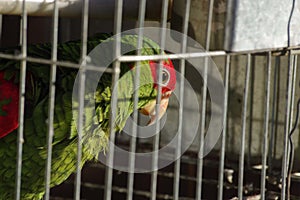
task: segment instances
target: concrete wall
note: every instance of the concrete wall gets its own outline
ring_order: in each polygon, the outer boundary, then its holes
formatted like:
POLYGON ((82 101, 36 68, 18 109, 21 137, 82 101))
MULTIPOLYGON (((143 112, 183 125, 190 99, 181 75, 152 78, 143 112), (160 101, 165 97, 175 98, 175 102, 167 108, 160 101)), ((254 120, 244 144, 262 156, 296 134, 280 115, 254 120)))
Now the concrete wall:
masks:
MULTIPOLYGON (((250 154, 255 157, 260 157, 262 152, 262 145, 264 130, 264 114, 265 110, 267 57, 266 55, 258 54, 251 57, 251 76, 249 102, 247 116, 246 149, 246 154, 250 154)), ((226 149, 230 156, 238 155, 240 151, 242 120, 242 112, 247 59, 246 55, 236 55, 231 57, 230 86, 228 116, 228 121, 226 149)), ((272 56, 271 63, 272 72, 271 77, 270 121, 269 126, 269 136, 271 135, 271 131, 274 130, 273 134, 277 135, 275 142, 275 154, 277 159, 281 158, 283 150, 285 116, 286 110, 287 73, 288 65, 288 56, 280 56, 278 57, 272 56), (272 105, 274 100, 276 100, 275 115, 276 120, 272 130, 271 124, 272 114, 272 105), (278 86, 275 95, 274 90, 275 68, 278 67, 278 78, 276 78, 278 86), (275 66, 277 62, 279 66, 275 66)), ((206 21, 208 17, 208 9, 209 1, 205 0, 191 0, 190 24, 189 35, 195 38, 204 48, 206 37, 206 21)), ((226 0, 218 0, 214 2, 211 36, 210 50, 222 50, 224 43, 224 37, 226 13, 226 0)), ((184 10, 184 5, 174 6, 172 17, 175 15, 178 20, 171 20, 171 25, 174 29, 181 30, 181 21, 179 20, 184 10)), ((223 57, 214 57, 213 60, 223 76, 225 65, 225 58, 223 57)), ((299 75, 300 66, 298 58, 297 69, 297 78, 295 90, 295 102, 300 98, 299 75)), ((299 146, 299 127, 293 136, 296 152, 300 153, 299 146)), ((293 114, 293 123, 294 125, 296 109, 294 105, 293 114)), ((198 80, 191 80, 194 82, 201 82, 198 80)), ((215 146, 217 150, 221 146, 215 146)), ((192 149, 197 149, 196 145, 192 149)), ((173 1, 175 3, 180 1, 173 1)))

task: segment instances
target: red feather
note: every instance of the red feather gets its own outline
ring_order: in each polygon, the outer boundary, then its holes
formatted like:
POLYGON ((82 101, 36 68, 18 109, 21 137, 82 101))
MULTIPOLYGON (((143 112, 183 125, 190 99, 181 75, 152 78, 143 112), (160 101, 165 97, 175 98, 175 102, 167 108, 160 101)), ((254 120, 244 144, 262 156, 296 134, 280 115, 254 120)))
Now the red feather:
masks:
MULTIPOLYGON (((162 68, 169 72, 169 79, 168 83, 164 86, 162 86, 162 94, 166 93, 164 92, 172 91, 175 89, 176 83, 176 71, 174 68, 172 61, 170 59, 167 61, 164 60, 162 64, 162 68)), ((154 88, 156 88, 158 87, 157 82, 158 84, 157 75, 157 69, 159 66, 159 61, 151 61, 149 62, 151 70, 154 83, 154 88)))
POLYGON ((0 138, 1 138, 12 132, 14 130, 18 128, 18 112, 19 92, 19 87, 13 81, 13 79, 9 80, 4 79, 4 72, 0 72, 0 138))

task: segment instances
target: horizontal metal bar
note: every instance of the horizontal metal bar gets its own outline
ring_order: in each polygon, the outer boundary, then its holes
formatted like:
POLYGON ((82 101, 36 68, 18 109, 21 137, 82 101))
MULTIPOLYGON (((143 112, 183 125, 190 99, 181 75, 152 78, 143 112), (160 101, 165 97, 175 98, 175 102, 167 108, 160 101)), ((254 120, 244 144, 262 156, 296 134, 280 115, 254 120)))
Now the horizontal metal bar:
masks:
MULTIPOLYGON (((196 182, 198 178, 191 174, 182 174, 181 172, 180 177, 179 175, 180 180, 187 181, 189 181, 196 182)), ((159 172, 157 173, 159 177, 163 177, 172 179, 176 176, 174 172, 157 171, 159 172)), ((99 163, 89 163, 89 167, 98 169, 105 170, 105 166, 99 163)), ((237 189, 238 187, 232 183, 224 182, 223 184, 224 188, 229 189, 227 188, 237 189)), ((203 178, 202 182, 207 183, 218 184, 218 180, 214 179, 211 179, 203 178)), ((126 167, 118 166, 119 171, 121 174, 129 168, 126 167)), ((73 182, 71 181, 67 181, 64 183, 73 184, 73 182)), ((233 170, 227 168, 223 170, 225 171, 228 170, 233 170)), ((182 197, 178 198, 181 199, 182 197)), ((148 192, 150 193, 149 190, 148 192)))
MULTIPOLYGON (((85 188, 89 188, 96 189, 105 190, 105 186, 98 184, 91 183, 85 182, 81 184, 83 185, 81 186, 87 187, 85 188)), ((146 197, 150 198, 150 192, 148 191, 138 190, 134 190, 133 193, 135 195, 146 197)), ((127 193, 127 189, 123 187, 117 186, 113 186, 112 189, 113 192, 116 193, 121 193, 125 194, 127 193)), ((158 193, 157 196, 158 199, 170 200, 173 199, 171 195, 166 194, 162 194, 158 193)), ((182 197, 179 199, 184 200, 193 200, 193 198, 186 197, 182 197)), ((70 181, 66 181, 67 184, 71 184, 71 182, 70 181)), ((58 198, 56 197, 55 197, 55 200, 58 198)), ((65 198, 63 199, 65 200, 65 198)))
POLYGON ((214 51, 212 52, 205 52, 187 53, 183 53, 169 54, 157 55, 153 55, 131 56, 122 56, 117 59, 121 62, 130 62, 137 61, 154 60, 173 59, 178 59, 193 58, 202 57, 217 56, 221 56, 226 55, 226 52, 222 51, 214 51))
MULTIPOLYGON (((233 55, 231 56, 238 55, 254 54, 261 53, 266 53, 266 50, 262 50, 243 52, 228 52, 220 50, 221 51, 208 51, 206 52, 199 50, 199 52, 187 53, 163 54, 165 55, 144 55, 140 56, 132 55, 121 56, 118 60, 121 62, 131 62, 138 61, 153 60, 174 59, 186 59, 190 58, 209 57, 222 56, 229 55, 233 55)), ((290 52, 292 53, 290 54, 295 55, 300 54, 300 51, 296 50, 294 50, 290 52)), ((275 49, 270 49, 269 51, 278 51, 275 49)), ((298 48, 300 47, 296 47, 294 48, 298 48)))
MULTIPOLYGON (((89 17, 103 19, 114 19, 114 7, 115 1, 109 0, 91 0, 89 6, 89 17)), ((53 12, 54 6, 54 0, 26 0, 26 9, 29 16, 51 16, 53 12)), ((58 7, 60 11, 60 17, 76 17, 80 18, 82 13, 82 8, 85 1, 79 0, 58 0, 58 7)), ((0 14, 19 15, 22 13, 22 0, 0 0, 0 14)), ((126 0, 124 4, 124 15, 125 19, 137 19, 138 15, 138 8, 139 0, 126 0)), ((160 10, 161 0, 151 0, 151 6, 146 8, 146 20, 160 20, 160 16, 161 8, 160 10)), ((169 9, 171 8, 171 0, 170 0, 169 9)))
MULTIPOLYGON (((105 189, 105 185, 84 181, 83 180, 82 185, 83 187, 103 190, 105 189)), ((133 192, 134 195, 139 195, 147 197, 150 197, 151 193, 147 190, 136 190, 136 188, 133 192)), ((116 185, 112 186, 112 191, 114 192, 123 193, 127 193, 127 189, 126 187, 118 186, 114 186, 116 185)), ((162 171, 158 171, 158 175, 159 177, 170 178, 170 179, 174 177, 173 173, 164 172, 162 171)), ((196 177, 192 176, 188 176, 182 175, 181 174, 180 179, 188 181, 196 182, 196 177)), ((203 179, 203 183, 206 184, 213 184, 217 185, 219 181, 212 179, 203 179)), ((236 190, 238 188, 235 185, 228 183, 225 182, 224 185, 227 189, 232 189, 236 190)), ((159 199, 163 199, 162 196, 168 195, 172 200, 171 195, 167 194, 163 194, 159 192, 157 194, 157 198, 159 199)), ((73 185, 73 181, 68 180, 64 182, 64 184, 69 185, 73 185)), ((188 197, 186 197, 180 196, 179 198, 180 200, 189 199, 188 197)), ((104 165, 101 165, 101 168, 104 169, 104 165)), ((190 198, 192 199, 194 199, 195 198, 190 198)))
MULTIPOLYGON (((184 53, 170 54, 158 55, 154 55, 132 56, 120 56, 118 60, 118 61, 123 62, 133 62, 137 61, 154 60, 171 59, 173 60, 182 59, 194 58, 203 57, 213 57, 217 56, 234 55, 243 55, 246 53, 244 52, 236 52, 214 51, 210 51, 208 52, 204 52, 184 53)), ((6 59, 19 60, 25 60, 28 62, 53 65, 53 64, 64 67, 75 68, 79 68, 82 66, 79 64, 73 63, 65 61, 54 61, 46 59, 32 57, 28 56, 26 57, 22 57, 22 55, 15 55, 3 53, 0 53, 0 58, 6 59)), ((114 71, 110 69, 104 69, 105 66, 101 66, 101 68, 98 67, 100 66, 91 65, 87 65, 85 70, 93 70, 95 71, 112 73, 114 71)), ((292 51, 291 54, 294 55, 300 54, 300 51, 292 51)), ((260 53, 260 51, 253 51, 249 53, 260 53)))
MULTIPOLYGON (((0 53, 0 58, 7 59, 22 61, 25 61, 34 63, 45 64, 50 66, 51 65, 55 65, 63 67, 71 68, 75 68, 78 69, 84 65, 69 62, 65 61, 55 61, 46 59, 31 57, 22 57, 22 55, 15 55, 0 53)), ((105 68, 108 66, 103 66, 89 65, 89 64, 85 66, 85 69, 88 70, 100 72, 104 72, 111 73, 113 72, 113 70, 109 68, 105 68)))

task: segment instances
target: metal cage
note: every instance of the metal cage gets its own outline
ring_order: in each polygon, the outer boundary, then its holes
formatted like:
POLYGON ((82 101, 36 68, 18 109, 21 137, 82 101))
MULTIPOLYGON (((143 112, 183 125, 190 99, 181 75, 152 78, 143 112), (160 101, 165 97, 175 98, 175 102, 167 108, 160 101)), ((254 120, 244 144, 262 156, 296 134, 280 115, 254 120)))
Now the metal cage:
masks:
MULTIPOLYGON (((63 0, 37 1, 23 0, 8 1, 0 0, 1 24, 1 48, 21 45, 21 52, 13 55, 0 53, 0 58, 17 60, 21 62, 18 143, 15 200, 20 199, 24 122, 24 100, 26 76, 26 64, 30 62, 49 65, 51 69, 48 120, 48 158, 45 164, 46 187, 44 199, 107 199, 175 199, 189 200, 200 199, 299 199, 300 173, 299 111, 300 107, 299 64, 298 56, 300 47, 299 1, 293 0, 272 2, 268 0, 258 1, 215 0, 156 0, 152 1, 140 0, 63 0), (55 79, 57 66, 80 68, 80 63, 74 64, 57 59, 57 43, 79 38, 82 42, 81 61, 87 57, 87 37, 98 32, 112 32, 116 34, 131 28, 157 26, 165 30, 175 30, 187 36, 177 43, 181 45, 181 52, 151 56, 123 56, 120 51, 120 41, 117 40, 115 54, 118 59, 114 62, 112 72, 113 84, 117 84, 121 62, 137 62, 150 59, 159 60, 170 58, 176 64, 177 68, 191 83, 199 98, 201 120, 197 121, 199 128, 197 135, 187 151, 181 152, 181 139, 174 150, 176 155, 184 154, 164 168, 146 173, 130 173, 108 167, 99 162, 89 162, 81 170, 79 166, 82 148, 80 127, 78 134, 78 157, 76 173, 58 187, 50 188, 51 159, 55 89, 55 79), (194 75, 193 67, 184 60, 197 58, 211 59, 215 64, 222 75, 224 88, 223 111, 221 118, 223 125, 222 131, 217 143, 211 151, 203 159, 204 147, 200 144, 204 139, 209 121, 211 101, 209 92, 207 88, 210 65, 204 65, 205 72, 203 77, 194 75), (27 56, 27 44, 45 43, 49 41, 52 45, 52 58, 48 60, 27 56), (191 37, 203 46, 203 51, 186 52, 187 37, 191 37)), ((174 136, 167 131, 160 133, 147 140, 129 137, 110 131, 110 140, 131 152, 158 151, 174 136)), ((175 120, 171 124, 178 127, 180 135, 186 130, 182 126, 189 120, 188 116, 183 117, 184 107, 175 105, 170 114, 175 120)), ((189 96, 184 94, 184 83, 179 82, 180 96, 177 104, 181 105, 188 101, 189 96)), ((114 150, 110 146, 106 154, 107 162, 114 163, 114 150)), ((173 37, 162 30, 160 37, 160 46, 164 49, 166 37, 173 37)), ((152 159, 151 167, 157 169, 159 161, 157 152, 152 159)), ((135 156, 129 158, 129 168, 135 168, 135 156)), ((133 136, 139 135, 138 129, 132 127, 133 136)), ((84 119, 79 114, 79 127, 84 119)), ((112 98, 112 105, 116 107, 116 99, 112 98)), ((83 106, 79 107, 79 113, 83 113, 83 106)), ((138 116, 134 113, 133 117, 136 121, 138 116)), ((144 32, 138 32, 140 38, 144 32)), ((85 80, 83 73, 80 77, 85 80)))

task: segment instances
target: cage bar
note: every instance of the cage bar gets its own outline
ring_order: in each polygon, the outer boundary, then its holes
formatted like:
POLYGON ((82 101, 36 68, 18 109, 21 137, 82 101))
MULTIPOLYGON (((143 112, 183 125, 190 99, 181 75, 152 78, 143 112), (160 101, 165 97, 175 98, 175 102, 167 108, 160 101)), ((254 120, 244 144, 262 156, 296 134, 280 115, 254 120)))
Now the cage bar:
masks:
POLYGON ((282 170, 281 174, 282 178, 282 182, 281 199, 285 199, 286 197, 286 187, 288 163, 288 151, 290 147, 289 146, 288 137, 290 130, 291 107, 292 99, 292 93, 291 95, 293 89, 291 88, 293 87, 292 82, 292 74, 294 66, 292 62, 292 56, 293 55, 289 54, 288 61, 288 67, 287 82, 287 86, 286 105, 285 122, 284 141, 284 145, 282 163, 282 170))
POLYGON ((81 171, 82 149, 82 132, 84 128, 83 124, 84 122, 84 117, 85 113, 84 110, 85 88, 86 74, 86 69, 85 65, 86 65, 87 43, 88 21, 88 0, 84 0, 84 4, 82 8, 82 38, 81 55, 81 59, 80 61, 82 65, 80 70, 79 71, 79 103, 78 120, 77 125, 78 123, 78 128, 77 135, 78 133, 77 150, 76 175, 75 179, 74 198, 77 200, 81 199, 80 198, 81 182, 81 171))
MULTIPOLYGON (((48 119, 48 128, 47 149, 47 159, 46 163, 45 180, 45 197, 44 195, 45 200, 49 200, 50 196, 51 167, 52 157, 52 146, 54 131, 53 126, 54 118, 55 96, 55 87, 57 68, 56 64, 52 64, 51 67, 49 86, 49 98, 48 119)), ((52 55, 51 60, 54 62, 58 61, 57 60, 57 54, 58 32, 58 19, 59 15, 58 11, 57 0, 55 0, 54 5, 52 24, 53 28, 52 37, 52 55)))
POLYGON ((221 148, 220 155, 219 164, 218 191, 218 199, 221 200, 223 199, 224 176, 224 171, 225 157, 226 151, 225 153, 226 148, 226 144, 227 124, 227 116, 228 106, 229 86, 230 66, 230 59, 231 59, 229 55, 226 56, 225 69, 224 79, 225 85, 224 100, 224 104, 223 123, 223 129, 221 143, 221 148))
POLYGON ((271 81, 271 52, 268 52, 267 59, 266 78, 266 87, 265 92, 266 96, 265 103, 265 115, 264 130, 264 134, 262 146, 263 148, 262 157, 262 161, 261 180, 261 199, 264 200, 265 198, 266 177, 267 161, 268 144, 269 128, 269 121, 270 101, 271 81))
POLYGON ((246 75, 245 80, 244 99, 243 104, 242 123, 241 143, 241 147, 239 161, 239 169, 238 188, 238 198, 241 199, 243 198, 243 185, 244 175, 244 171, 245 143, 247 115, 248 100, 249 90, 250 75, 251 67, 251 56, 252 55, 248 54, 247 57, 246 75))
MULTIPOLYGON (((294 160, 291 151, 293 151, 292 131, 295 112, 295 102, 299 102, 297 71, 299 67, 297 58, 300 52, 297 20, 300 16, 297 10, 299 3, 295 1, 275 4, 277 8, 287 5, 278 16, 289 16, 280 21, 280 29, 285 31, 278 33, 275 38, 284 38, 288 36, 287 40, 258 42, 257 37, 251 39, 256 43, 250 44, 238 39, 250 34, 252 26, 245 27, 243 21, 252 18, 248 11, 243 17, 244 4, 262 9, 257 1, 251 2, 233 0, 227 2, 210 0, 203 3, 198 0, 187 0, 180 2, 181 7, 180 14, 182 21, 179 31, 185 35, 176 43, 180 49, 179 52, 171 54, 163 53, 168 35, 164 28, 172 27, 173 18, 170 7, 178 2, 170 0, 151 0, 151 5, 145 0, 87 0, 83 1, 75 0, 62 1, 58 0, 16 0, 12 1, 4 0, 0 3, 0 15, 5 23, 6 15, 21 15, 20 38, 21 53, 10 54, 2 52, 0 58, 20 62, 19 123, 17 142, 15 193, 15 199, 19 200, 23 194, 22 163, 25 122, 25 96, 26 72, 29 64, 48 65, 50 70, 47 129, 47 141, 47 159, 45 165, 45 194, 44 199, 49 200, 57 194, 51 187, 52 144, 54 135, 56 78, 59 73, 58 67, 77 69, 80 80, 79 95, 78 142, 77 146, 76 173, 63 184, 72 187, 69 197, 61 197, 61 199, 84 199, 90 189, 98 192, 97 199, 102 192, 105 200, 119 199, 119 195, 128 200, 137 198, 185 200, 211 198, 209 192, 217 199, 249 199, 253 198, 268 199, 273 196, 283 199, 293 199, 299 196, 297 189, 298 178, 292 174, 292 170, 299 170, 299 166, 291 164, 294 160), (186 64, 187 59, 204 58, 204 66, 203 86, 198 77, 193 82, 197 87, 193 88, 202 101, 199 125, 199 141, 194 141, 187 152, 183 152, 182 144, 185 140, 185 110, 184 103, 189 101, 185 95, 186 90, 183 78, 176 82, 179 95, 178 105, 169 105, 171 111, 178 109, 174 118, 178 120, 176 148, 172 149, 175 154, 160 155, 159 151, 162 144, 168 140, 172 133, 165 140, 160 121, 156 119, 155 129, 156 133, 152 141, 147 140, 141 150, 152 150, 153 155, 151 166, 154 171, 143 174, 135 174, 136 170, 143 171, 137 164, 135 154, 140 141, 137 139, 140 129, 136 126, 139 119, 137 110, 139 98, 138 90, 140 71, 139 65, 144 61, 158 61, 161 67, 157 68, 158 82, 162 81, 162 64, 165 59, 176 60, 182 77, 189 76, 191 66, 186 64), (129 138, 116 138, 114 118, 109 120, 110 142, 130 150, 131 154, 125 166, 117 166, 120 172, 113 169, 117 156, 113 145, 109 145, 106 155, 106 166, 99 163, 88 163, 81 172, 83 130, 85 118, 84 106, 85 78, 85 70, 112 73, 112 89, 116 88, 120 75, 121 62, 127 63, 134 62, 136 66, 133 102, 134 111, 132 116, 134 121, 129 138), (225 87, 224 100, 219 106, 225 109, 220 118, 223 124, 223 131, 219 142, 204 160, 203 155, 205 151, 203 143, 210 113, 208 87, 211 80, 209 60, 211 58, 217 63, 221 74, 224 73, 222 83, 225 87), (115 38, 113 55, 117 58, 111 68, 95 66, 86 63, 87 55, 87 36, 93 34, 94 23, 103 20, 113 20, 115 38), (52 44, 51 58, 46 59, 27 56, 27 43, 30 44, 30 21, 38 16, 52 16, 52 27, 49 40, 52 44), (64 26, 58 22, 62 18, 68 22, 71 28, 74 19, 81 29, 81 44, 80 63, 71 63, 65 60, 58 60, 58 40, 61 35, 58 31, 64 26), (161 53, 157 55, 142 55, 144 28, 149 24, 162 28, 160 39, 161 53), (121 31, 126 28, 127 19, 133 23, 128 26, 139 28, 136 55, 121 55, 121 31), (97 183, 85 178, 85 169, 89 170, 91 166, 102 170, 104 183, 97 183), (203 40, 204 51, 188 52, 189 36, 194 38, 198 42, 203 40), (161 161, 169 161, 175 159, 171 166, 160 169, 161 161), (198 13, 203 14, 199 23, 195 26, 194 18, 198 13), (224 48, 214 47, 221 40, 227 44, 224 48), (231 139, 238 145, 232 148, 226 143, 231 139), (258 168, 252 167, 253 163, 260 164, 258 168), (237 70, 240 61, 244 67, 237 70), (238 75, 234 82, 232 75, 238 75), (145 178, 145 185, 139 184, 145 178), (201 35, 200 39, 192 34, 201 35), (225 32, 225 38, 219 36, 225 32), (259 101, 260 108, 255 105, 259 101), (232 102, 236 108, 230 107, 232 102), (241 136, 238 140, 234 136, 241 136), (226 16, 227 22, 222 18, 226 16), (249 131, 250 137, 246 137, 249 131), (122 180, 118 180, 120 174, 122 180), (242 71, 243 76, 239 76, 242 71)), ((118 106, 118 91, 113 91, 111 101, 110 116, 114 116, 114 108, 118 106)), ((157 103, 162 99, 162 86, 158 83, 157 103)), ((269 9, 263 16, 272 16, 275 10, 269 9)), ((299 137, 295 137, 295 144, 299 148, 299 137)), ((257 29, 254 35, 260 35, 263 31, 257 29)), ((271 0, 265 0, 259 3, 266 5, 271 0)), ((261 21, 250 25, 261 26, 261 21)), ((158 114, 160 107, 156 106, 155 110, 158 114)), ((0 32, 7 27, 0 27, 0 32)), ((262 21, 267 18, 259 16, 262 21)), ((253 9, 252 14, 258 11, 253 9)))
POLYGON ((270 175, 273 169, 273 165, 272 163, 274 158, 276 154, 274 147, 275 147, 276 135, 276 123, 278 114, 277 113, 277 106, 278 102, 277 98, 277 94, 279 83, 279 73, 280 61, 280 57, 276 57, 275 59, 274 74, 273 89, 272 102, 272 106, 271 123, 270 138, 268 156, 268 170, 270 175))
POLYGON ((297 55, 292 55, 293 72, 292 75, 292 94, 291 111, 290 126, 290 130, 292 129, 293 123, 292 125, 294 115, 294 111, 295 99, 296 82, 297 74, 297 55))
MULTIPOLYGON (((183 129, 182 131, 183 123, 182 115, 183 117, 184 89, 184 79, 180 79, 180 83, 179 104, 179 118, 178 131, 178 135, 177 146, 180 148, 176 148, 175 153, 175 160, 176 158, 174 172, 173 193, 173 198, 174 200, 178 200, 179 199, 180 181, 180 174, 181 160, 180 156, 182 152, 181 149, 182 135, 183 129)), ((183 35, 181 43, 181 52, 184 53, 186 52, 187 44, 187 40, 188 26, 190 10, 191 2, 190 0, 186 0, 185 10, 184 21, 182 29, 183 35)), ((183 78, 184 76, 185 78, 185 60, 181 58, 180 63, 180 72, 183 78)))
MULTIPOLYGON (((16 174, 16 187, 15 200, 19 200, 20 199, 21 191, 21 185, 22 163, 22 155, 24 139, 24 121, 25 99, 25 94, 26 72, 26 64, 27 64, 26 60, 22 60, 21 63, 20 73, 19 98, 19 113, 18 111, 19 117, 18 119, 19 123, 18 133, 17 146, 17 153, 16 174)), ((23 0, 22 5, 22 20, 20 34, 21 32, 20 39, 21 37, 20 43, 21 41, 22 50, 21 55, 24 59, 27 55, 27 17, 26 4, 25 0, 23 0)))
MULTIPOLYGON (((137 124, 133 123, 132 132, 130 143, 130 151, 131 153, 129 159, 129 169, 127 187, 127 200, 129 200, 133 199, 134 178, 135 160, 136 144, 137 138, 136 140, 137 134, 137 124)), ((137 53, 137 55, 141 55, 141 49, 143 45, 143 36, 144 32, 142 28, 144 25, 145 16, 146 4, 146 0, 141 0, 139 5, 139 9, 138 26, 140 28, 138 32, 137 53)), ((140 82, 140 66, 141 64, 138 60, 136 63, 136 70, 134 82, 134 104, 133 121, 137 123, 138 119, 138 110, 137 112, 138 107, 138 103, 139 97, 138 89, 140 82)))
MULTIPOLYGON (((112 19, 114 16, 114 1, 108 0, 90 0, 90 8, 89 15, 94 19, 112 19)), ((26 9, 29 16, 51 16, 54 8, 54 4, 55 0, 26 0, 26 9)), ((59 0, 57 5, 60 11, 60 17, 76 18, 80 18, 82 13, 82 7, 84 7, 84 1, 80 0, 59 0)), ((0 13, 7 15, 22 15, 22 0, 0 0, 0 13)), ((137 17, 139 0, 126 0, 126 4, 124 4, 124 19, 134 19, 137 17)), ((161 9, 152 9, 150 7, 146 9, 146 20, 159 20, 160 18, 159 14, 161 9)), ((161 0, 151 0, 152 6, 158 8, 161 4, 161 0)), ((169 6, 173 5, 171 0, 170 0, 169 6)))
MULTIPOLYGON (((4 15, 0 14, 0 38, 2 38, 2 33, 3 29, 2 25, 3 27, 3 16, 4 15)), ((0 44, 1 44, 1 43, 0 42, 0 44)))
MULTIPOLYGON (((151 184, 151 199, 154 200, 156 199, 157 191, 157 181, 158 159, 158 153, 160 137, 160 124, 158 120, 158 118, 156 118, 155 125, 155 131, 156 133, 154 137, 153 146, 154 155, 152 159, 152 163, 151 184)), ((163 51, 165 47, 165 43, 166 31, 165 29, 167 24, 168 5, 168 1, 167 0, 163 0, 161 18, 161 28, 160 38, 161 36, 160 44, 161 52, 159 53, 163 54, 163 51)), ((162 95, 161 89, 162 89, 161 85, 162 81, 162 60, 159 60, 159 65, 158 69, 156 69, 158 76, 158 84, 159 82, 157 89, 158 91, 156 99, 157 103, 160 102, 162 95)), ((155 110, 156 114, 160 112, 160 107, 156 106, 155 110)))
POLYGON ((291 151, 293 151, 292 148, 292 139, 290 139, 290 135, 292 130, 293 123, 294 109, 294 105, 295 97, 294 99, 295 91, 295 82, 296 80, 294 79, 295 77, 296 66, 295 57, 296 56, 292 55, 291 60, 292 65, 293 69, 291 81, 292 83, 292 87, 291 85, 292 91, 291 97, 290 112, 289 127, 288 140, 287 159, 287 169, 286 188, 286 193, 287 199, 290 199, 291 181, 292 168, 291 164, 294 163, 290 160, 293 159, 291 155, 292 155, 291 151))
MULTIPOLYGON (((114 52, 116 59, 117 57, 118 59, 121 54, 121 39, 119 33, 121 33, 122 23, 123 4, 123 0, 117 0, 115 6, 115 15, 114 30, 116 35, 114 45, 114 52)), ((109 151, 107 155, 107 159, 106 163, 107 163, 105 182, 105 197, 103 197, 107 200, 110 200, 112 195, 112 186, 113 170, 114 169, 109 166, 112 166, 114 157, 114 150, 113 146, 109 144, 109 151)), ((117 98, 117 91, 118 93, 117 89, 116 91, 112 93, 111 103, 110 116, 110 122, 109 120, 110 128, 110 140, 113 144, 115 141, 114 120, 112 116, 114 116, 114 112, 112 108, 116 107, 118 99, 117 98)), ((121 61, 117 60, 113 63, 113 77, 112 90, 114 89, 117 84, 118 78, 119 80, 120 70, 120 62, 121 61)))
MULTIPOLYGON (((199 159, 197 167, 197 182, 196 195, 196 199, 200 200, 202 195, 202 186, 203 166, 203 154, 204 142, 203 144, 204 139, 204 135, 206 123, 206 106, 207 94, 208 64, 208 58, 206 55, 204 58, 204 69, 203 86, 202 107, 201 115, 200 130, 200 142, 198 152, 198 159, 199 159)), ((212 18, 213 14, 213 10, 214 0, 210 0, 208 13, 208 17, 206 27, 206 34, 205 51, 208 52, 210 48, 211 28, 212 18)))

